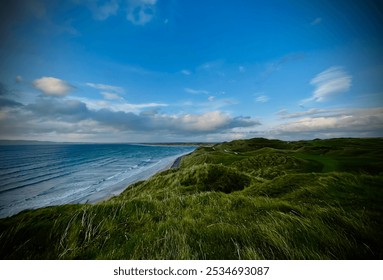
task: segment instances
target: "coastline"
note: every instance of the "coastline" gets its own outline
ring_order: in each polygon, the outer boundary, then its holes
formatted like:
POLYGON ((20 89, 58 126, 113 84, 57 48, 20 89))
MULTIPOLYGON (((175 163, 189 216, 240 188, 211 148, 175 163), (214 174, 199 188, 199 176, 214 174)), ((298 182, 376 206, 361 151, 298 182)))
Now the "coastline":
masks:
POLYGON ((194 151, 187 153, 182 155, 177 158, 176 159, 170 167, 171 168, 167 168, 170 169, 179 168, 182 160, 183 158, 193 153, 194 151))
POLYGON ((172 169, 179 168, 180 166, 181 161, 183 157, 187 156, 185 155, 183 155, 177 158, 176 159, 170 167, 170 168, 167 169, 172 169))
POLYGON ((171 169, 175 169, 180 167, 181 161, 184 157, 192 153, 193 152, 189 152, 185 154, 182 154, 175 159, 174 161, 163 168, 159 170, 153 174, 145 178, 141 179, 137 179, 133 181, 129 182, 121 192, 117 193, 115 193, 111 192, 108 196, 104 196, 103 198, 91 201, 89 199, 82 203, 80 201, 80 204, 95 204, 106 201, 118 196, 132 185, 140 181, 144 181, 148 180, 152 177, 164 171, 171 169))
MULTIPOLYGON (((360 140, 340 139, 304 141, 291 143, 260 139, 251 139, 238 142, 224 143, 218 146, 220 153, 211 149, 199 149, 182 160, 187 151, 164 158, 145 175, 156 176, 127 188, 129 181, 124 186, 125 192, 117 197, 95 205, 91 204, 62 207, 46 207, 40 210, 23 212, 14 217, 0 220, 0 258, 5 259, 224 259, 257 259, 261 256, 266 259, 376 259, 383 255, 382 228, 376 219, 382 215, 381 207, 383 199, 381 187, 382 172, 380 152, 382 148, 380 140, 360 140), (211 161, 206 164, 197 159, 207 154, 211 161), (328 149, 328 153, 318 156, 318 147, 328 149), (225 150, 244 151, 242 155, 224 152, 225 150), (332 172, 327 172, 323 167, 334 168, 332 172), (173 166, 180 169, 164 170, 173 166), (366 165, 364 159, 369 159, 370 165, 366 165), (224 242, 232 237, 231 243, 224 242)), ((105 194, 110 194, 112 189, 107 187, 105 194)))
MULTIPOLYGON (((194 151, 198 147, 175 149, 175 154, 171 148, 167 156, 163 157, 159 154, 153 155, 154 161, 149 153, 146 160, 144 156, 142 158, 142 166, 137 160, 137 165, 133 166, 134 161, 133 159, 132 167, 120 164, 115 172, 111 171, 114 166, 108 167, 110 172, 97 178, 85 177, 88 173, 96 172, 86 166, 80 171, 82 178, 89 179, 83 184, 75 176, 72 182, 66 178, 61 179, 63 183, 52 185, 46 184, 39 188, 33 189, 36 194, 32 193, 31 197, 24 199, 14 198, 11 187, 9 192, 2 194, 2 201, 0 201, 0 219, 13 216, 25 210, 37 209, 51 206, 71 204, 86 204, 91 205, 106 201, 119 195, 132 185, 141 181, 145 181, 166 170, 179 167, 182 157, 194 151), (73 188, 67 187, 67 184, 75 186, 73 188)), ((123 163, 130 162, 123 159, 119 159, 123 163)), ((48 179, 53 176, 58 174, 53 174, 48 179)), ((6 191, 2 188, 2 192, 6 191)))

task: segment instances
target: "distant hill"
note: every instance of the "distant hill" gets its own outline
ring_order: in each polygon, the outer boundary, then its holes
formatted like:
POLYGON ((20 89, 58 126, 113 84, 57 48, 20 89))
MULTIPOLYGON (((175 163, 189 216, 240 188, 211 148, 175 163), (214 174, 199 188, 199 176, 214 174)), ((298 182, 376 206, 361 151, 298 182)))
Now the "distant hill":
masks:
POLYGON ((53 144, 59 144, 64 142, 41 141, 29 140, 0 140, 0 145, 36 145, 53 144))
MULTIPOLYGON (((95 142, 96 143, 90 142, 66 142, 48 141, 28 140, 0 140, 0 145, 51 145, 70 144, 101 144, 103 143, 99 143, 95 142)), ((110 143, 105 143, 108 144, 110 143)))
POLYGON ((48 141, 26 140, 0 140, 0 145, 33 145, 66 144, 133 144, 150 145, 171 146, 211 146, 217 143, 215 142, 164 142, 160 142, 140 143, 129 143, 131 142, 125 143, 124 142, 118 143, 101 143, 93 142, 95 143, 89 142, 60 142, 48 141))
POLYGON ((146 145, 150 145, 167 146, 212 146, 218 143, 216 142, 152 142, 148 143, 140 143, 138 144, 146 145))

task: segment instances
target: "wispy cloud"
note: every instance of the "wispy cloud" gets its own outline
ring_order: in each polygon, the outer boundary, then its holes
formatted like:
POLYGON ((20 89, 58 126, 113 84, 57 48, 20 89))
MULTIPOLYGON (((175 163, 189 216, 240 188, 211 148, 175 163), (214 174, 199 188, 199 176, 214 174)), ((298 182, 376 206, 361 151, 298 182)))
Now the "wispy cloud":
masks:
POLYGON ((93 12, 94 17, 98 20, 104 20, 111 16, 116 14, 119 8, 119 4, 117 0, 110 0, 112 1, 107 1, 101 5, 97 6, 97 2, 96 1, 92 1, 92 3, 95 3, 91 5, 94 5, 92 10, 93 12))
POLYGON ((259 82, 263 82, 269 79, 273 74, 281 69, 282 65, 286 64, 288 62, 300 60, 304 58, 304 54, 300 53, 293 53, 287 55, 283 57, 278 60, 267 63, 265 69, 260 75, 258 78, 259 82))
POLYGON ((317 102, 321 102, 326 101, 330 99, 335 95, 346 92, 350 89, 351 85, 352 77, 341 67, 335 66, 331 67, 315 76, 309 83, 315 87, 312 97, 309 98, 302 101, 302 104, 313 101, 317 102))
MULTIPOLYGON (((0 108, 4 110, 8 110, 8 109, 13 107, 22 106, 22 104, 14 100, 14 96, 13 92, 8 89, 4 84, 0 82, 0 108)), ((4 114, 4 112, 2 113, 0 109, 0 120, 4 114)))
POLYGON ((289 119, 302 117, 306 116, 310 116, 327 114, 331 113, 332 114, 338 112, 338 110, 333 109, 335 110, 319 109, 313 108, 306 111, 290 113, 286 110, 284 109, 277 112, 276 114, 280 116, 282 120, 283 119, 289 119))
POLYGON ((215 101, 216 97, 214 96, 210 96, 209 95, 208 100, 211 102, 215 101))
POLYGON ((311 23, 311 25, 317 25, 321 23, 322 22, 322 18, 320 17, 318 17, 314 19, 311 23))
POLYGON ((255 99, 256 102, 260 102, 263 103, 268 102, 270 98, 268 96, 264 95, 259 95, 261 96, 257 96, 255 99))
POLYGON ((185 69, 181 71, 181 73, 188 76, 191 75, 191 71, 185 69))
POLYGON ((90 0, 72 0, 75 2, 86 6, 92 13, 93 18, 100 21, 105 20, 112 16, 116 15, 122 9, 126 11, 126 19, 135 25, 144 25, 150 22, 154 18, 157 0, 110 0, 106 1, 90 0))
POLYGON ((167 107, 168 105, 169 104, 152 102, 151 103, 147 103, 137 104, 126 103, 116 104, 111 107, 113 110, 114 111, 119 112, 117 111, 128 112, 136 112, 141 110, 142 109, 152 108, 167 107))
POLYGON ((104 97, 105 99, 112 100, 122 100, 123 98, 117 94, 115 93, 105 92, 101 92, 101 93, 104 97))
POLYGON ((185 90, 184 88, 185 92, 192 94, 209 94, 209 91, 201 89, 195 90, 197 89, 185 88, 185 90))
POLYGON ((105 20, 111 16, 116 15, 119 9, 119 0, 115 0, 103 1, 101 4, 99 1, 87 0, 76 0, 73 2, 76 2, 80 4, 85 5, 92 13, 93 18, 97 20, 105 20))
POLYGON ((120 93, 120 94, 124 93, 124 89, 121 87, 111 85, 96 83, 91 83, 87 82, 86 85, 93 88, 104 91, 111 91, 116 93, 120 93))
POLYGON ((67 82, 63 80, 57 78, 51 77, 42 77, 42 78, 34 80, 33 82, 33 86, 48 96, 52 96, 61 97, 67 95, 70 91, 74 89, 74 87, 67 82))
POLYGON ((377 108, 353 108, 339 109, 327 115, 311 116, 308 114, 314 115, 327 112, 323 111, 318 111, 304 112, 307 114, 297 114, 290 116, 299 119, 289 121, 283 124, 277 126, 273 129, 273 133, 279 137, 307 138, 324 137, 337 137, 354 135, 354 137, 373 136, 381 136, 383 129, 383 110, 382 106, 377 108))
POLYGON ((204 63, 196 68, 198 69, 196 70, 212 71, 212 70, 216 71, 223 67, 224 63, 224 61, 222 60, 213 60, 215 61, 211 61, 204 63))
POLYGON ((148 103, 140 103, 136 104, 127 102, 122 98, 117 95, 118 99, 114 98, 104 98, 108 101, 96 99, 91 99, 83 97, 73 97, 77 100, 85 104, 88 109, 96 111, 105 109, 114 112, 137 113, 141 113, 142 109, 153 108, 166 107, 169 105, 165 103, 150 102, 148 103))
POLYGON ((215 96, 208 96, 206 101, 199 102, 189 101, 182 102, 178 104, 172 104, 177 107, 178 107, 183 111, 188 110, 186 111, 191 111, 200 113, 204 113, 214 111, 220 111, 224 109, 222 108, 226 108, 238 104, 238 101, 234 99, 225 98, 225 99, 218 98, 215 96))
POLYGON ((136 25, 144 25, 150 22, 153 18, 155 14, 155 8, 157 1, 158 0, 127 0, 128 7, 127 10, 127 19, 132 23, 136 25))

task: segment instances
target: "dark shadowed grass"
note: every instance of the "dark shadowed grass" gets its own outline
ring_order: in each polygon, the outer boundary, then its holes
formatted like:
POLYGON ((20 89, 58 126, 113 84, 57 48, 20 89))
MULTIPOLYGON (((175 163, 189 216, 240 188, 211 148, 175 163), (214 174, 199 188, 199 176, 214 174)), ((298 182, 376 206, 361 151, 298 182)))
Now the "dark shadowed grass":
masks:
POLYGON ((145 181, 134 184, 119 196, 95 205, 65 205, 23 212, 13 217, 0 220, 0 257, 4 259, 383 259, 382 224, 383 202, 382 188, 381 155, 370 150, 381 151, 381 139, 346 139, 293 142, 271 141, 264 139, 251 139, 222 144, 207 148, 201 148, 183 159, 180 168, 167 170, 145 181), (362 162, 358 163, 357 157, 370 158, 367 168, 362 162), (350 160, 353 164, 345 165, 350 160))

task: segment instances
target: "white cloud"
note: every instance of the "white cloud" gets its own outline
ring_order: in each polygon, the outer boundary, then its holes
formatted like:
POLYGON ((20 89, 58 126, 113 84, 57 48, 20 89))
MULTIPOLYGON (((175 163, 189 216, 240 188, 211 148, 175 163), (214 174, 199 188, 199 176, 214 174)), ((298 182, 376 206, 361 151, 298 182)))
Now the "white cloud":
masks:
POLYGON ((226 113, 219 111, 212 111, 201 114, 187 114, 168 116, 170 115, 159 115, 157 119, 161 122, 163 126, 169 126, 176 130, 181 131, 185 133, 199 133, 204 132, 217 133, 220 131, 230 131, 235 128, 242 127, 249 127, 259 125, 259 122, 255 120, 248 117, 232 117, 226 113))
POLYGON ((207 131, 216 129, 222 126, 228 122, 232 118, 226 114, 219 111, 212 112, 208 112, 204 114, 200 115, 190 115, 190 114, 174 117, 179 120, 179 126, 184 129, 188 130, 207 131))
POLYGON ((313 93, 312 97, 309 98, 302 101, 302 104, 313 101, 322 102, 331 99, 335 95, 346 92, 350 89, 351 85, 352 77, 345 72, 342 67, 334 66, 320 73, 313 78, 310 82, 316 88, 313 93))
POLYGON ((268 101, 269 101, 269 97, 265 95, 262 95, 258 96, 255 100, 256 102, 260 102, 264 103, 268 101))
POLYGON ((6 132, 3 136, 14 139, 30 139, 37 138, 41 140, 54 138, 63 141, 71 140, 75 137, 90 141, 107 139, 115 141, 135 141, 139 141, 144 138, 153 141, 162 141, 186 139, 199 139, 206 142, 207 136, 219 139, 222 135, 234 133, 237 129, 254 127, 259 125, 258 121, 249 117, 233 117, 223 111, 212 111, 199 114, 172 114, 161 113, 155 108, 163 104, 154 103, 138 104, 109 104, 103 101, 96 101, 84 102, 78 99, 69 99, 37 98, 34 103, 12 107, 0 108, 0 131, 6 132), (139 112, 143 108, 150 109, 139 112), (138 110, 138 112, 131 112, 131 110, 138 110), (111 133, 114 138, 109 138, 111 133))
POLYGON ((151 21, 153 18, 155 14, 155 6, 157 2, 157 0, 127 0, 128 7, 127 10, 127 19, 131 22, 136 25, 144 25, 151 21))
POLYGON ((188 88, 183 89, 185 90, 185 92, 192 94, 209 94, 209 91, 205 90, 201 90, 201 89, 199 90, 188 88))
MULTIPOLYGON (((84 141, 127 141, 141 141, 145 139, 149 141, 180 141, 189 140, 205 141, 209 139, 223 139, 244 133, 250 129, 260 125, 259 121, 250 117, 238 116, 234 117, 227 113, 216 109, 199 113, 187 113, 181 112, 172 114, 161 112, 160 108, 168 106, 168 104, 152 102, 135 104, 128 103, 123 100, 98 100, 75 96, 68 98, 47 98, 40 95, 32 102, 28 104, 19 103, 14 106, 8 102, 2 103, 0 107, 0 131, 4 131, 3 137, 14 139, 32 139, 69 141, 75 139, 80 139, 84 141)), ((0 84, 0 93, 4 99, 8 94, 9 90, 0 84)), ((97 84, 97 88, 105 88, 106 85, 97 84)))
POLYGON ((297 120, 280 126, 280 129, 284 131, 293 132, 302 132, 322 130, 327 130, 331 128, 335 128, 336 127, 346 119, 351 117, 349 116, 343 116, 339 118, 333 117, 320 117, 312 118, 308 117, 297 120))
POLYGON ((35 80, 34 79, 33 84, 35 88, 41 91, 46 95, 50 96, 54 96, 61 97, 67 95, 74 88, 70 84, 63 80, 52 77, 44 77, 35 80))
MULTIPOLYGON (((296 137, 301 137, 302 135, 311 136, 305 138, 326 137, 331 137, 331 133, 336 133, 337 136, 357 137, 361 137, 366 135, 371 136, 382 136, 383 130, 383 107, 376 108, 352 108, 334 110, 332 114, 330 112, 324 110, 320 113, 330 113, 331 114, 326 115, 310 117, 303 114, 300 115, 305 117, 276 126, 273 130, 273 133, 280 136, 293 135, 296 137)), ((320 110, 311 112, 314 115, 319 114, 320 110)), ((291 114, 293 118, 299 117, 299 113, 295 115, 291 114)), ((306 112, 308 115, 310 112, 306 112)))
POLYGON ((90 83, 86 83, 87 86, 104 91, 112 92, 121 94, 124 93, 124 89, 120 87, 116 86, 108 85, 104 84, 90 83))
POLYGON ((17 78, 15 79, 16 81, 16 83, 22 83, 23 81, 23 80, 22 76, 19 75, 15 77, 17 78))

